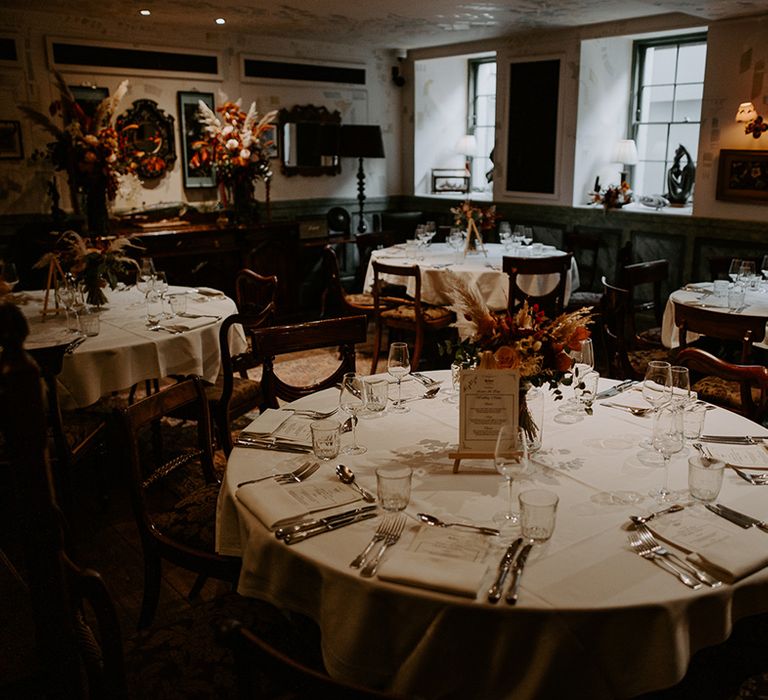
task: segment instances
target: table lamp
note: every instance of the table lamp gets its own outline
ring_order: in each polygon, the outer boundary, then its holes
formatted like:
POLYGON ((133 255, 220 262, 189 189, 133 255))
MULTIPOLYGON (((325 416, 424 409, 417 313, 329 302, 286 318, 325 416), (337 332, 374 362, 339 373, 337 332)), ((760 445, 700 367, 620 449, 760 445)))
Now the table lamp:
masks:
POLYGON ((476 137, 472 134, 466 134, 459 139, 455 147, 456 152, 465 156, 465 170, 470 179, 467 191, 471 191, 471 178, 472 174, 471 169, 473 159, 477 154, 477 142, 476 137))
POLYGON ((363 165, 363 158, 385 158, 380 125, 342 125, 340 133, 340 157, 356 157, 360 160, 357 174, 358 188, 359 218, 357 232, 362 233, 366 232, 367 228, 364 217, 365 183, 365 175, 363 165))
MULTIPOLYGON (((617 141, 612 156, 612 162, 620 163, 623 167, 629 165, 635 165, 638 161, 638 153, 635 141, 630 139, 625 139, 617 141)), ((628 173, 625 169, 620 171, 622 184, 627 181, 628 173)))

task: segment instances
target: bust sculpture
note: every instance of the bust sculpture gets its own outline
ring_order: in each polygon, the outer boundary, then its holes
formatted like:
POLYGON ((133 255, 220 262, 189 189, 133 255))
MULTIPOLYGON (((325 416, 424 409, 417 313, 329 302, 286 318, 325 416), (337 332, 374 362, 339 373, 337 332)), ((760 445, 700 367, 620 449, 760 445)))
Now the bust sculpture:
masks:
POLYGON ((673 164, 667 175, 667 184, 668 190, 665 196, 672 206, 682 207, 686 204, 693 188, 695 177, 695 168, 691 156, 681 143, 676 150, 673 164), (681 162, 684 156, 686 161, 685 167, 681 167, 681 162))

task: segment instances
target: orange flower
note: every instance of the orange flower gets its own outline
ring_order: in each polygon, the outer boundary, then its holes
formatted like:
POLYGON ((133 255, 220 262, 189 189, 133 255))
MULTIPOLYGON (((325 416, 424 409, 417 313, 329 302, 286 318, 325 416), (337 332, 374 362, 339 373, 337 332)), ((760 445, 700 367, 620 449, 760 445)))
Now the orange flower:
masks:
POLYGON ((521 358, 519 352, 511 346, 505 345, 496 350, 494 355, 498 368, 503 369, 515 369, 519 367, 521 363, 521 358))
POLYGON ((555 358, 555 368, 557 371, 564 372, 570 369, 572 365, 572 358, 565 353, 561 352, 555 358))

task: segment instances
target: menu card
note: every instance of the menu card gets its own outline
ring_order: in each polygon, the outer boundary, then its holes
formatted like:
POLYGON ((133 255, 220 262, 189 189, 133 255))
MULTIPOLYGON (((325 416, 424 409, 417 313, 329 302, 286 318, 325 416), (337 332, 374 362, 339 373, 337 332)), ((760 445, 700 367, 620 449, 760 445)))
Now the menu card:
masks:
POLYGON ((763 468, 768 469, 768 448, 762 444, 756 445, 738 445, 719 443, 707 443, 707 448, 712 457, 734 466, 741 467, 763 468))
POLYGON ((460 399, 459 450, 469 452, 483 452, 493 454, 499 429, 504 424, 517 425, 519 401, 519 371, 492 369, 461 370, 460 399))

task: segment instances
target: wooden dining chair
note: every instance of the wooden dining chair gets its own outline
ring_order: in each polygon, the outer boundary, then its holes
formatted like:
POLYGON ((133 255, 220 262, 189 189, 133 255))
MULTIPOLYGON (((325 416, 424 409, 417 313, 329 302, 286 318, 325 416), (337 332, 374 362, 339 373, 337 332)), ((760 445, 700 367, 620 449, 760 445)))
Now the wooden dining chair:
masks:
POLYGON ((353 316, 363 314, 368 318, 372 318, 374 311, 373 295, 366 293, 347 293, 341 282, 338 260, 334 248, 330 245, 326 245, 323 250, 323 265, 325 276, 325 288, 322 295, 321 312, 321 317, 353 316))
POLYGON ((132 507, 140 536, 144 558, 144 589, 139 627, 144 627, 152 623, 158 603, 163 559, 197 573, 198 577, 189 598, 195 598, 209 576, 235 584, 240 570, 240 558, 216 555, 214 537, 216 506, 220 484, 214 471, 212 437, 208 402, 200 380, 196 377, 179 382, 120 411, 118 434, 119 453, 125 461, 132 507), (162 419, 176 415, 182 409, 191 409, 196 419, 196 429, 188 445, 179 445, 179 440, 162 440, 162 446, 173 444, 173 449, 157 455, 157 450, 146 449, 147 436, 154 430, 172 429, 172 424, 162 419), (181 475, 185 479, 196 479, 200 485, 175 503, 168 503, 163 498, 165 491, 161 487, 181 475))
POLYGON ((600 310, 600 323, 603 345, 605 352, 605 365, 608 377, 615 379, 642 379, 650 361, 655 360, 670 361, 669 351, 661 347, 643 345, 636 337, 628 319, 630 300, 628 290, 609 284, 604 276, 602 277, 603 293, 600 310))
POLYGON ((676 358, 676 363, 689 368, 694 373, 691 379, 691 387, 700 399, 743 415, 756 422, 762 422, 768 415, 768 368, 762 365, 749 365, 729 363, 699 348, 687 347, 680 351, 676 358))
POLYGON ((752 344, 764 341, 766 333, 766 316, 737 314, 674 302, 674 322, 678 329, 680 347, 684 348, 690 345, 689 332, 737 344, 739 363, 747 364, 752 353, 752 344))
POLYGON ((632 333, 642 342, 661 346, 661 328, 666 298, 662 296, 662 285, 669 280, 669 262, 665 259, 634 263, 624 266, 619 283, 626 286, 630 299, 630 312, 629 321, 632 327, 632 333), (643 320, 650 315, 650 322, 643 320))
POLYGON ((263 362, 261 386, 266 407, 279 408, 279 400, 292 401, 324 389, 336 386, 347 372, 354 372, 356 368, 355 344, 366 342, 367 334, 367 322, 365 316, 350 316, 295 324, 259 328, 254 331, 254 352, 263 362), (320 348, 338 348, 340 355, 339 365, 328 375, 307 385, 291 384, 279 377, 275 370, 275 358, 280 355, 320 348))
POLYGON ((376 232, 357 233, 355 236, 355 242, 358 255, 358 264, 355 279, 355 292, 362 292, 365 278, 372 252, 377 249, 389 247, 395 244, 394 236, 391 232, 382 231, 376 232))
POLYGON ((375 333, 371 373, 376 373, 381 350, 382 337, 385 327, 390 333, 406 333, 412 335, 414 339, 411 367, 414 372, 418 369, 425 346, 426 339, 450 327, 455 320, 455 314, 448 308, 426 304, 421 299, 421 272, 418 265, 404 266, 392 265, 375 259, 372 263, 374 275, 373 288, 375 333), (384 275, 391 275, 414 280, 414 293, 411 299, 398 299, 386 296, 383 291, 387 285, 384 275))
POLYGON ((603 239, 598 229, 591 231, 576 230, 563 232, 563 248, 575 258, 578 266, 580 283, 579 288, 571 293, 567 306, 567 310, 576 310, 586 306, 598 309, 602 296, 602 292, 596 288, 598 277, 600 252, 603 245, 603 239))
POLYGON ((235 277, 235 299, 237 307, 239 313, 249 315, 267 314, 271 319, 276 312, 278 281, 277 276, 263 276, 249 269, 241 269, 235 277))
POLYGON ((565 304, 565 293, 567 277, 570 272, 573 257, 571 253, 566 254, 539 258, 527 257, 504 256, 502 262, 502 269, 509 277, 508 309, 512 312, 526 300, 530 305, 537 304, 551 319, 563 312, 565 304), (518 280, 520 275, 558 275, 557 283, 551 291, 541 295, 530 294, 520 287, 518 280))

